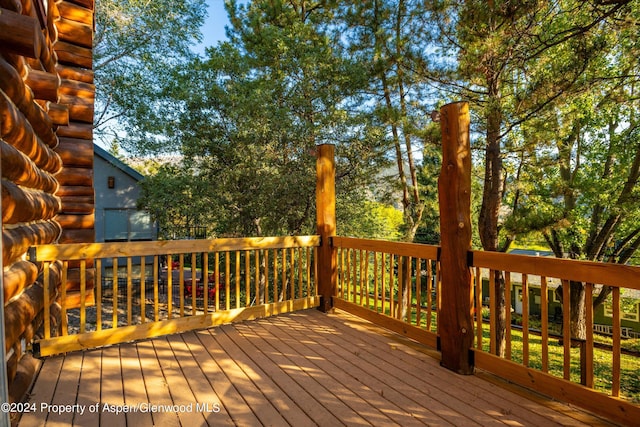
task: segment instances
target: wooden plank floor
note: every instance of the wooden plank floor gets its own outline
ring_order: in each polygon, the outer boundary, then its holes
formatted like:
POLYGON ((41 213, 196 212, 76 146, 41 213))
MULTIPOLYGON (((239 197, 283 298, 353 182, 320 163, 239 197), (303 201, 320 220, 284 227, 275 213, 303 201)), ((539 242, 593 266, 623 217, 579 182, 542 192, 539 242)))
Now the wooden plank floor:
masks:
POLYGON ((47 358, 28 399, 37 410, 22 415, 19 426, 181 426, 194 427, 203 425, 276 426, 356 426, 360 425, 393 426, 453 425, 457 426, 606 425, 602 420, 511 386, 501 386, 499 381, 488 381, 477 376, 460 376, 444 369, 428 350, 419 345, 344 313, 325 315, 315 309, 301 312, 177 335, 47 358))

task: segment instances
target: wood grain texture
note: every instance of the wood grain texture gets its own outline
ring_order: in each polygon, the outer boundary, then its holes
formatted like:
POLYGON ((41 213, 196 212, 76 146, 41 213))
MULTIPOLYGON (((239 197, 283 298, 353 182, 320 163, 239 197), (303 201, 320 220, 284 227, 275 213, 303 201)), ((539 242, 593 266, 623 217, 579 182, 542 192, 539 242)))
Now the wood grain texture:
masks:
POLYGON ((478 251, 473 251, 473 266, 540 276, 585 282, 640 290, 640 267, 610 263, 584 261, 543 257, 537 257, 478 251))
POLYGON ((471 247, 471 153, 469 137, 470 116, 468 103, 462 102, 443 106, 440 111, 443 156, 442 167, 438 181, 440 217, 441 252, 440 260, 442 284, 440 294, 438 328, 441 340, 442 365, 462 374, 473 374, 473 363, 471 359, 469 349, 473 347, 474 334, 473 311, 473 293, 470 270, 467 264, 467 254, 471 247))
MULTIPOLYGON (((94 350, 47 358, 29 399, 29 403, 54 402, 57 393, 66 393, 66 386, 58 388, 63 376, 77 380, 77 401, 81 404, 124 402, 128 404, 194 405, 192 412, 151 412, 154 425, 293 425, 297 426, 376 425, 414 427, 428 425, 449 426, 472 425, 503 426, 507 425, 548 426, 606 425, 601 419, 535 395, 473 376, 461 376, 441 367, 431 351, 423 346, 342 312, 327 316, 314 309, 290 314, 116 346, 102 350, 94 350), (217 410, 195 410, 196 403, 217 405, 217 410)), ((55 425, 44 413, 24 414, 19 426, 55 425)), ((76 425, 105 425, 109 421, 103 413, 98 421, 86 412, 73 420, 76 425)), ((134 425, 139 414, 130 413, 110 422, 118 425, 134 425)))
POLYGON ((318 292, 322 299, 320 309, 326 312, 331 309, 332 297, 337 294, 337 252, 331 244, 331 237, 336 235, 335 163, 335 146, 328 144, 316 146, 317 153, 316 172, 316 222, 317 232, 321 238, 321 245, 318 251, 318 292))

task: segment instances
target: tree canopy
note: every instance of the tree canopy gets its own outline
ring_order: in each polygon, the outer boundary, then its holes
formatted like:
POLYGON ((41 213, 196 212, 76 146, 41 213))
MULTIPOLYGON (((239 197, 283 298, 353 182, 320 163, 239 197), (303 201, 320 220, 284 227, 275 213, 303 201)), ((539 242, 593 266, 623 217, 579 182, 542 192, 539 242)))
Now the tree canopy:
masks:
MULTIPOLYGON (((149 2, 102 2, 97 28, 97 74, 104 114, 97 126, 122 116, 127 139, 121 143, 130 151, 150 155, 165 153, 182 156, 180 171, 164 168, 158 179, 173 183, 176 198, 187 184, 179 179, 183 172, 204 184, 192 194, 207 201, 200 206, 215 212, 215 218, 203 214, 198 221, 213 222, 216 234, 297 233, 312 230, 314 146, 326 142, 335 143, 338 154, 339 215, 346 231, 364 235, 379 227, 365 224, 363 213, 377 203, 398 206, 403 213, 403 224, 391 234, 412 241, 417 233, 437 237, 437 214, 433 179, 439 167, 437 130, 431 125, 430 112, 444 103, 464 99, 471 103, 476 169, 481 175, 475 184, 483 197, 477 197, 478 243, 488 250, 507 250, 514 241, 533 236, 548 244, 557 256, 629 263, 640 245, 637 206, 637 151, 638 3, 629 0, 544 2, 375 0, 371 2, 304 1, 225 1, 231 24, 226 42, 210 47, 202 58, 188 51, 190 41, 198 39, 204 5, 202 1, 161 2, 147 10, 149 2), (172 10, 171 16, 160 16, 159 10, 172 10)), ((151 190, 145 203, 154 204, 151 190)))

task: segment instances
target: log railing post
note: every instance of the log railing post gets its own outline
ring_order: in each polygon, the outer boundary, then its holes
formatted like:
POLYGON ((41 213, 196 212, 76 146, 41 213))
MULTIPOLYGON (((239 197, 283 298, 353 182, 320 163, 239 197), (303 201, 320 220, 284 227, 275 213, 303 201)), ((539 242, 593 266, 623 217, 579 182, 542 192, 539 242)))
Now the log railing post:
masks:
POLYGON ((317 232, 321 237, 321 245, 318 251, 318 292, 321 299, 319 310, 327 312, 333 308, 332 297, 337 295, 337 271, 336 252, 332 246, 331 237, 336 236, 335 193, 335 146, 330 144, 317 145, 316 186, 317 232))
POLYGON ((442 167, 438 182, 440 215, 441 251, 441 292, 438 327, 440 337, 441 365, 461 374, 472 374, 474 368, 471 353, 474 338, 473 323, 473 290, 467 257, 471 248, 470 196, 471 192, 471 155, 469 137, 469 108, 467 102, 459 102, 443 106, 440 111, 440 120, 442 135, 442 148, 443 152, 442 167))

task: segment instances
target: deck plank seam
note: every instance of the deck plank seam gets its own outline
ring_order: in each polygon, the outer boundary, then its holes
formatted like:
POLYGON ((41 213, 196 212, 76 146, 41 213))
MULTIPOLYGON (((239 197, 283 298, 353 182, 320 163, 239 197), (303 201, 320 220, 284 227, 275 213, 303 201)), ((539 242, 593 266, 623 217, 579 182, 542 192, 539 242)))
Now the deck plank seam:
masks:
MULTIPOLYGON (((370 333, 366 342, 362 337, 362 331, 356 331, 351 328, 347 330, 350 336, 350 341, 357 342, 364 358, 368 353, 371 363, 376 360, 381 360, 385 363, 385 367, 389 369, 389 373, 401 377, 401 382, 413 383, 417 387, 423 381, 424 377, 418 381, 415 377, 414 370, 407 367, 407 363, 395 364, 394 356, 406 355, 404 344, 400 342, 390 343, 382 341, 377 334, 370 333), (393 355, 388 351, 391 349, 395 350, 393 355)), ((461 406, 468 409, 472 408, 483 415, 473 415, 474 420, 483 425, 497 421, 501 424, 505 422, 502 418, 506 416, 517 418, 519 422, 531 423, 531 420, 526 420, 509 413, 508 407, 499 414, 494 411, 487 412, 486 408, 496 404, 487 400, 481 395, 469 393, 466 387, 458 391, 468 395, 468 400, 452 394, 446 389, 440 390, 435 399, 451 409, 466 414, 473 414, 473 411, 461 410, 461 406), (452 403, 456 407, 451 407, 452 403)), ((423 375, 434 377, 434 372, 438 372, 439 366, 435 369, 421 365, 415 365, 421 370, 423 375)), ((457 378, 451 376, 444 381, 450 381, 457 378)), ((413 358, 403 358, 403 363, 413 358)), ((341 325, 337 321, 335 325, 341 325)), ((294 327, 292 324, 287 327, 294 327)))
MULTIPOLYGON (((275 373, 270 375, 277 376, 276 384, 278 384, 283 393, 287 394, 306 415, 317 425, 332 425, 345 424, 328 411, 305 387, 299 380, 290 376, 278 361, 278 356, 285 358, 283 354, 269 355, 269 352, 264 350, 264 345, 271 345, 267 343, 258 346, 251 337, 242 331, 242 326, 247 326, 245 324, 235 326, 241 337, 245 339, 245 347, 251 347, 255 351, 247 351, 251 348, 245 348, 244 350, 247 355, 253 359, 255 363, 262 366, 270 363, 276 368, 275 373), (279 385, 281 379, 285 384, 279 385), (304 404, 299 403, 300 399, 304 404), (317 413, 319 408, 320 414, 317 413)), ((236 344, 241 345, 240 339, 236 344)), ((314 380, 310 376, 309 380, 314 380)))
MULTIPOLYGON (((345 371, 338 365, 327 359, 327 362, 330 363, 333 368, 329 369, 320 365, 319 362, 314 362, 306 353, 301 356, 306 358, 318 368, 324 372, 326 372, 336 381, 343 382, 344 386, 348 388, 352 392, 357 395, 363 400, 367 402, 371 401, 365 396, 360 395, 362 392, 358 393, 346 384, 342 375, 331 373, 334 372, 344 373, 345 375, 349 375, 363 387, 365 387, 371 393, 380 398, 380 393, 360 381, 345 371)), ((313 357, 321 354, 307 344, 303 343, 303 339, 308 341, 309 340, 314 339, 314 335, 307 334, 301 335, 300 340, 296 340, 294 337, 290 337, 299 345, 303 345, 313 353, 313 357)), ((263 324, 258 326, 263 328, 266 334, 271 334, 275 332, 270 330, 263 324)), ((377 408, 375 408, 391 421, 393 420, 389 415, 377 408)), ((407 411, 394 404, 395 408, 407 414, 407 411)), ((317 338, 315 338, 315 344, 318 345, 317 338)), ((289 341, 284 344, 290 346, 289 341)), ((253 324, 249 326, 253 329, 254 325, 253 324)))

